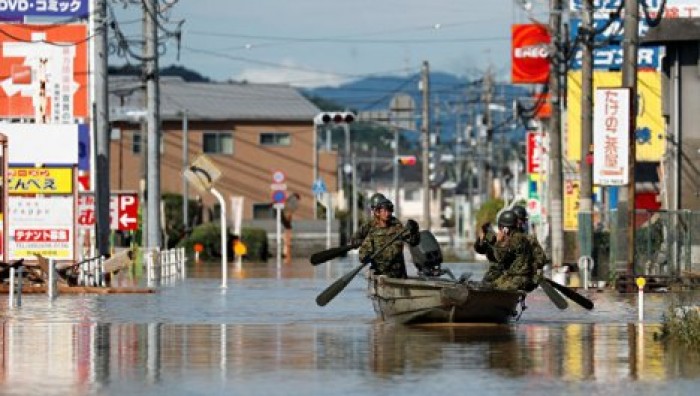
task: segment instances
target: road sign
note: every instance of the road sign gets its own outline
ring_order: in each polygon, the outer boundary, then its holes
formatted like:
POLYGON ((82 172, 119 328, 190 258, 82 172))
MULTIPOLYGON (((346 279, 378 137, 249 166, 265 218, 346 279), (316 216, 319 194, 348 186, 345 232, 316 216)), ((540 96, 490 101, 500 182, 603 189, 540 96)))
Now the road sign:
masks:
POLYGON ((280 203, 284 203, 286 199, 286 192, 283 190, 274 190, 272 194, 272 198, 273 202, 278 204, 280 203))
POLYGON ((136 193, 119 193, 119 194, 111 196, 110 203, 110 211, 111 229, 114 229, 122 231, 135 231, 138 227, 138 197, 136 193))
MULTIPOLYGON (((138 229, 138 195, 135 193, 115 193, 110 196, 110 230, 131 231, 138 229)), ((78 225, 81 227, 91 227, 95 225, 96 220, 94 196, 90 194, 81 194, 79 198, 79 206, 78 225)))
POLYGON ((323 194, 327 192, 327 188, 325 183, 322 179, 318 179, 313 183, 312 188, 312 192, 316 195, 318 195, 323 194))
POLYGON ((285 183, 283 182, 286 180, 286 176, 285 173, 280 170, 277 170, 273 172, 273 182, 277 184, 285 183))

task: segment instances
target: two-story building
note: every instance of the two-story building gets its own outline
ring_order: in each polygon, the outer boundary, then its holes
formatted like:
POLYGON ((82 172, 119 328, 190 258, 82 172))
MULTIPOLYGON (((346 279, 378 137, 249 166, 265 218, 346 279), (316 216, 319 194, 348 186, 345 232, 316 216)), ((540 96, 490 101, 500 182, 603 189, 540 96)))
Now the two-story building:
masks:
MULTIPOLYGON (((312 189, 315 175, 324 180, 330 192, 336 189, 337 161, 335 152, 317 152, 316 135, 313 120, 320 110, 292 87, 284 85, 235 83, 211 83, 187 82, 179 78, 164 77, 160 82, 160 102, 162 125, 161 158, 161 192, 182 194, 184 190, 183 166, 205 153, 222 172, 222 176, 216 183, 216 188, 228 199, 233 196, 242 196, 244 200, 243 220, 250 220, 271 217, 273 173, 278 170, 284 173, 287 194, 298 193, 301 198, 295 217, 301 220, 315 218, 315 201, 312 189)), ((145 149, 146 137, 144 126, 145 93, 143 81, 136 77, 110 77, 110 107, 112 126, 110 153, 111 169, 110 177, 111 189, 139 191, 145 177, 145 149)), ((218 202, 211 194, 203 194, 188 186, 188 198, 193 199, 201 198, 202 202, 216 217, 218 202)))

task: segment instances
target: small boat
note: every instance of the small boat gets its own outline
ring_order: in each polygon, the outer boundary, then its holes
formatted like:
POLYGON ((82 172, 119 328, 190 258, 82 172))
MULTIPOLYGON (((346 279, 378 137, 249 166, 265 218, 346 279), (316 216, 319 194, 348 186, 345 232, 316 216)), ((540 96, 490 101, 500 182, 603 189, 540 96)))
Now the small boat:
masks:
POLYGON ((505 323, 517 318, 524 308, 525 292, 493 289, 478 282, 470 282, 466 277, 457 281, 449 270, 441 268, 442 254, 439 245, 431 231, 423 230, 420 237, 420 244, 409 249, 420 276, 416 278, 390 278, 384 275, 369 275, 368 293, 376 313, 381 320, 406 324, 425 323, 505 323), (443 278, 447 274, 451 278, 443 278))
POLYGON ((378 319, 405 324, 428 323, 505 323, 517 318, 522 309, 526 293, 519 291, 507 291, 481 287, 475 282, 462 283, 448 279, 427 279, 415 278, 401 279, 370 275, 368 292, 378 319))

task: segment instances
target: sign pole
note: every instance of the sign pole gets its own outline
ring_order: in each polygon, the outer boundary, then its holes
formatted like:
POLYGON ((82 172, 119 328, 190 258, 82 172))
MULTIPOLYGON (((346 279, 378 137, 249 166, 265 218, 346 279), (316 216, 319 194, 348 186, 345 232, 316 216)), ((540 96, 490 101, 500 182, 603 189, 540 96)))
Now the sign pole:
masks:
POLYGON ((281 263, 282 248, 281 243, 281 219, 282 209, 280 204, 275 204, 276 216, 276 263, 279 270, 281 263))
POLYGON ((216 197, 219 202, 220 208, 221 246, 222 268, 222 284, 221 289, 227 289, 227 246, 226 242, 227 238, 226 227, 226 206, 225 201, 222 195, 213 187, 211 189, 211 193, 216 197))

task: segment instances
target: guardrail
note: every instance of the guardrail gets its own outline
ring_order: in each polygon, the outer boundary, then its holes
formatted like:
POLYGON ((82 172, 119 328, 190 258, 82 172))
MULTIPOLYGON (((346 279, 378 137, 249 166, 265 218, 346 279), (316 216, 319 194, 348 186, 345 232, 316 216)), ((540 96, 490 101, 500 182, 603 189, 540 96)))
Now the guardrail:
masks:
POLYGON ((172 281, 179 279, 184 279, 186 276, 186 256, 184 247, 160 251, 149 250, 144 253, 144 264, 146 273, 148 287, 172 281))

